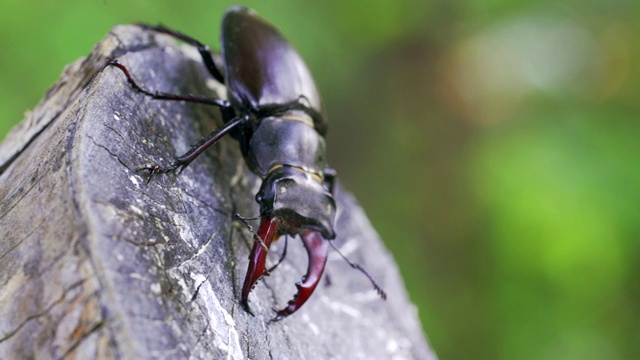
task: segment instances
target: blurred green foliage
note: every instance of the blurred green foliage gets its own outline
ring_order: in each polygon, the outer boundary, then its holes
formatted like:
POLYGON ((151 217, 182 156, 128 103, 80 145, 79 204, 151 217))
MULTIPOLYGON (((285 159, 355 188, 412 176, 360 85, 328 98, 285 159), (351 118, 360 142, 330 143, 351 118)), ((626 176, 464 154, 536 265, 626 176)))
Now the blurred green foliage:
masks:
MULTIPOLYGON (((640 358, 640 343, 636 339, 640 313, 640 165, 640 86, 640 3, 630 1, 552 2, 500 0, 478 1, 355 0, 243 2, 281 28, 308 61, 330 113, 329 156, 347 187, 356 194, 397 259, 430 341, 441 359, 625 359, 640 358)), ((67 64, 86 54, 115 24, 136 22, 163 23, 186 32, 217 48, 219 18, 230 1, 50 0, 6 0, 0 3, 0 137, 22 118, 23 111, 33 107, 67 64)))

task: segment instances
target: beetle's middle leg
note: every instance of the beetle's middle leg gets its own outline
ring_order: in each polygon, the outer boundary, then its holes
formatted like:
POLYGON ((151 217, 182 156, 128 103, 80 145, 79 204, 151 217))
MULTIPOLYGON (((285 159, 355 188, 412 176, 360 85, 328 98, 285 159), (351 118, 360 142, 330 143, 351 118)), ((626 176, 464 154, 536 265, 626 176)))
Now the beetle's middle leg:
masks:
POLYGON ((116 60, 111 60, 105 64, 105 67, 109 66, 113 66, 122 71, 130 85, 136 90, 155 99, 161 100, 184 101, 216 106, 220 108, 223 117, 224 125, 218 128, 195 144, 185 154, 178 156, 169 166, 161 166, 157 164, 149 164, 138 167, 138 170, 147 170, 150 174, 159 173, 165 173, 177 169, 181 171, 205 150, 237 126, 245 122, 249 119, 248 115, 236 116, 232 107, 228 101, 216 98, 211 98, 193 95, 182 95, 163 92, 152 92, 139 85, 125 66, 116 60))

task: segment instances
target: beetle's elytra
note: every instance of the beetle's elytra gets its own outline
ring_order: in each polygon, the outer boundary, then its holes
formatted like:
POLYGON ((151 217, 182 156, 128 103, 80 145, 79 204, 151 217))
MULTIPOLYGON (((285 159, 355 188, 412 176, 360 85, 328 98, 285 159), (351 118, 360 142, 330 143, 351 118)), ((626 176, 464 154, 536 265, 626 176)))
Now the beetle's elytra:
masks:
MULTIPOLYGON (((141 167, 152 175, 184 168, 208 147, 228 133, 238 140, 245 159, 251 170, 263 179, 261 187, 255 198, 260 207, 260 226, 249 259, 249 264, 241 294, 241 303, 249 313, 248 296, 258 280, 267 273, 265 266, 268 250, 273 241, 284 235, 299 235, 308 253, 309 265, 303 280, 296 284, 298 292, 284 309, 279 310, 274 320, 279 320, 295 312, 308 300, 321 279, 328 256, 329 241, 335 237, 334 221, 336 209, 333 193, 334 171, 328 167, 325 155, 325 138, 327 125, 321 100, 310 72, 298 53, 275 27, 263 20, 252 10, 238 6, 227 9, 222 19, 221 50, 224 69, 217 68, 207 46, 192 38, 177 31, 161 26, 140 25, 148 29, 168 34, 197 47, 209 72, 228 87, 229 101, 163 93, 151 93, 137 84, 126 67, 114 59, 107 64, 123 71, 131 85, 140 92, 157 99, 189 101, 219 106, 225 123, 168 166, 155 165, 141 167)), ((384 299, 385 294, 372 280, 374 287, 384 299)), ((351 266, 365 272, 360 267, 349 262, 351 266)))

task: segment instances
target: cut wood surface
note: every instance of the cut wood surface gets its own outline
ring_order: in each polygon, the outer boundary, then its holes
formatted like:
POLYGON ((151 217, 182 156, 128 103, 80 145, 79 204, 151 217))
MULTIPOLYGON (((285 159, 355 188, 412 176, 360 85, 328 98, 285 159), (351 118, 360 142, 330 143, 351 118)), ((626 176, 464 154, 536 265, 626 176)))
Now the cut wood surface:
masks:
MULTIPOLYGON (((122 72, 112 66, 101 70, 108 58, 118 58, 148 90, 216 97, 225 90, 208 75, 194 49, 171 38, 131 26, 116 26, 88 57, 69 65, 38 106, 0 143, 0 359, 24 358, 129 359, 435 359, 420 326, 416 309, 409 301, 397 267, 354 198, 338 185, 336 197, 338 205, 335 245, 353 260, 365 267, 388 293, 387 302, 380 299, 366 278, 333 253, 327 262, 326 278, 299 312, 279 322, 270 322, 273 307, 283 308, 295 292, 295 284, 306 271, 307 256, 298 238, 289 239, 288 257, 271 275, 259 282, 249 297, 255 318, 239 306, 239 293, 247 267, 252 236, 245 226, 233 220, 234 213, 254 217, 259 210, 254 200, 260 181, 246 166, 236 141, 227 136, 181 172, 156 175, 150 180, 136 168, 149 163, 165 164, 222 123, 216 107, 152 99, 132 89, 122 72)), ((271 261, 276 261, 285 243, 281 240, 275 245, 271 261)))

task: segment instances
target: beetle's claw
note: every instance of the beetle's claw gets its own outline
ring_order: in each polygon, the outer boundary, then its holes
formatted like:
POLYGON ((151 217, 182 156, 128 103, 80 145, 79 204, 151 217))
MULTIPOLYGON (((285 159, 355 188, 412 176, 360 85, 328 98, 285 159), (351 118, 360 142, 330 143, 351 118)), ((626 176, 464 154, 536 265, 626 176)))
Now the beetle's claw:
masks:
MULTIPOLYGON (((274 309, 276 316, 270 321, 272 322, 281 320, 298 310, 309 298, 318 284, 323 274, 328 255, 328 242, 316 231, 306 231, 301 234, 301 237, 308 254, 309 262, 307 271, 301 282, 296 283, 297 292, 293 299, 288 302, 288 306, 281 310, 274 309)), ((268 274, 265 266, 267 253, 272 242, 279 236, 278 229, 281 221, 277 218, 271 218, 264 216, 257 235, 263 242, 255 241, 250 255, 248 268, 242 290, 241 303, 245 310, 253 315, 248 304, 248 298, 249 294, 259 279, 268 274)))
POLYGON ((283 316, 279 315, 279 310, 274 307, 273 306, 272 311, 276 313, 276 316, 268 321, 271 323, 279 321, 283 319, 284 319, 285 316, 283 316))
POLYGON ((146 184, 150 184, 149 183, 152 178, 154 174, 160 172, 161 168, 159 165, 155 164, 145 164, 136 167, 136 171, 142 171, 147 173, 148 174, 148 178, 147 179, 146 184))
POLYGON ((295 312, 306 302, 313 292, 318 284, 323 274, 328 255, 328 242, 316 231, 309 231, 302 234, 301 237, 309 257, 309 262, 307 272, 302 281, 295 284, 298 290, 293 299, 288 302, 288 306, 282 310, 276 311, 277 316, 271 320, 272 322, 281 320, 295 312))
POLYGON ((241 304, 249 313, 253 315, 248 305, 248 296, 258 280, 267 273, 265 266, 268 250, 271 244, 278 236, 278 230, 280 222, 277 218, 263 217, 256 237, 261 241, 254 241, 252 250, 249 257, 249 263, 247 272, 242 289, 241 300, 241 304))
POLYGON ((255 315, 249 306, 247 299, 242 299, 241 302, 241 304, 245 311, 249 313, 251 316, 255 316, 255 315))
POLYGON ((143 171, 147 173, 149 177, 148 176, 147 184, 149 183, 152 177, 156 174, 162 174, 167 173, 173 171, 177 169, 177 173, 180 174, 189 163, 183 163, 177 160, 173 162, 168 166, 164 167, 158 164, 152 163, 144 164, 136 167, 136 171, 143 171))

